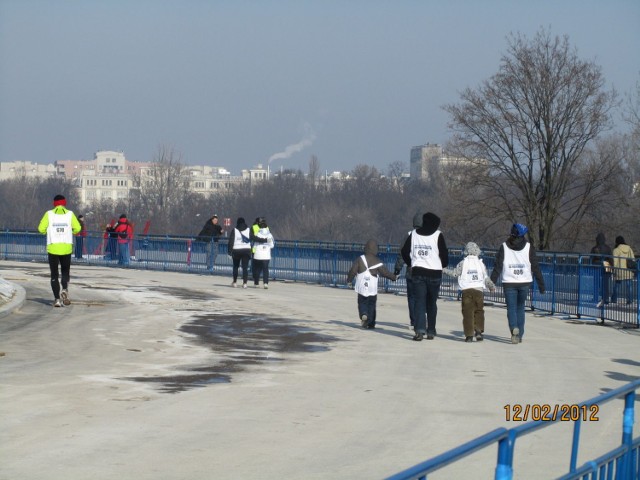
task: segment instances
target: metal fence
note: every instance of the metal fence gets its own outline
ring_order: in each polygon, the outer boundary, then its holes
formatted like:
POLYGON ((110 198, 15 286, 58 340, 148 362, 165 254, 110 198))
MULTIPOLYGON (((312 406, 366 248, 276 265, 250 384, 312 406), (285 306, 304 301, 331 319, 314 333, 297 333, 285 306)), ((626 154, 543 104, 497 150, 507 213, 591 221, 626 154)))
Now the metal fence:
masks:
POLYGON ((513 463, 516 440, 532 432, 548 427, 565 420, 561 415, 568 415, 568 420, 573 421, 573 431, 571 453, 568 472, 557 479, 560 480, 640 480, 640 435, 633 439, 634 408, 636 392, 640 387, 640 379, 624 386, 576 405, 560 406, 560 413, 545 412, 546 418, 540 418, 510 429, 499 428, 424 462, 391 476, 386 480, 426 480, 428 475, 487 447, 497 446, 497 456, 494 480, 511 480, 514 474, 513 463), (577 460, 579 451, 581 428, 583 422, 589 421, 594 412, 602 412, 601 405, 620 398, 624 398, 624 407, 622 417, 622 440, 619 446, 578 467, 577 460))
MULTIPOLYGON (((551 252, 539 252, 539 258, 546 286, 546 294, 539 294, 535 285, 530 292, 527 307, 542 314, 616 322, 635 327, 640 326, 638 272, 625 269, 606 273, 602 266, 593 264, 591 255, 551 252), (617 302, 599 303, 604 290, 612 294, 615 288, 617 302)), ((116 238, 106 238, 100 233, 91 233, 84 237, 83 259, 73 261, 95 265, 222 275, 231 275, 233 261, 227 254, 227 239, 223 238, 215 245, 216 259, 211 269, 208 245, 191 237, 147 236, 133 239, 130 244, 131 261, 129 265, 118 265, 116 238)), ((346 276, 355 258, 363 253, 363 244, 347 243, 279 240, 273 250, 270 265, 270 275, 273 279, 313 283, 329 286, 346 286, 346 276)), ((0 254, 3 259, 47 262, 45 236, 32 232, 16 232, 6 231, 0 233, 0 254)), ((399 245, 380 245, 379 257, 391 271, 399 253, 399 245)), ((382 278, 380 290, 388 293, 405 294, 406 282, 402 274, 396 283, 382 278)), ((457 279, 444 275, 441 290, 442 297, 459 298, 457 279)), ((505 303, 501 286, 493 293, 485 292, 485 302, 500 304, 505 303)), ((494 265, 496 250, 487 249, 482 256, 489 273, 494 265)), ((450 265, 454 266, 463 259, 462 248, 450 248, 450 265)))

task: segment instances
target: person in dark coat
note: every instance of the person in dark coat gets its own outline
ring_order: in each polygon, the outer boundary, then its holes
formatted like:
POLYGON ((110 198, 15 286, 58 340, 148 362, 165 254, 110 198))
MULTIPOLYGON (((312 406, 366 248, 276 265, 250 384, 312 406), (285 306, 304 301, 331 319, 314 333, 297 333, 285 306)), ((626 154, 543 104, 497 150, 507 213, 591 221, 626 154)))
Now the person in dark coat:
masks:
POLYGON ((250 230, 242 216, 237 219, 236 227, 230 232, 228 244, 228 254, 232 257, 233 263, 232 275, 233 277, 232 287, 236 288, 239 269, 240 265, 242 269, 243 288, 247 288, 249 259, 251 259, 251 249, 250 230))
MULTIPOLYGON (((411 277, 411 265, 407 263, 405 274, 408 306, 410 323, 409 328, 413 332, 415 323, 414 318, 415 294, 413 284, 411 277)), ((394 273, 397 277, 400 273, 405 263, 401 253, 399 253, 394 267, 394 273)), ((423 215, 420 213, 416 213, 413 218, 413 229, 422 227, 422 219, 423 215)), ((412 231, 408 231, 408 236, 410 237, 412 231)))
POLYGON ((216 256, 217 256, 218 244, 219 239, 222 235, 223 231, 221 226, 218 223, 218 215, 215 214, 207 220, 196 238, 196 241, 206 243, 207 259, 207 269, 212 272, 216 256))
POLYGON ((423 214, 422 226, 413 230, 406 240, 401 250, 402 257, 407 265, 411 265, 411 274, 415 297, 414 310, 414 328, 415 334, 412 340, 421 341, 426 333, 428 340, 432 340, 436 337, 437 303, 442 278, 443 268, 447 268, 449 261, 448 249, 443 235, 439 228, 441 220, 438 216, 431 212, 423 214))

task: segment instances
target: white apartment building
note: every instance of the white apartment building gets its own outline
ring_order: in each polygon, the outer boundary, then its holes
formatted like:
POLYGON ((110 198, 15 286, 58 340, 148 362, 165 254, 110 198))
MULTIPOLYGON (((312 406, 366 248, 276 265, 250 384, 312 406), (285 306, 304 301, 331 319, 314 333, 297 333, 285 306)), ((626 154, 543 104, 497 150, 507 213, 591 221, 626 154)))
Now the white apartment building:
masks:
POLYGON ((43 164, 33 163, 29 161, 14 161, 12 162, 0 162, 0 181, 20 177, 25 177, 29 178, 53 176, 56 175, 55 165, 51 164, 43 164))
MULTIPOLYGON (((87 204, 97 200, 109 199, 114 200, 127 199, 134 184, 134 177, 138 175, 144 177, 155 164, 151 162, 136 162, 127 160, 123 152, 113 151, 98 151, 92 160, 58 160, 51 164, 45 165, 22 161, 8 162, 0 162, 0 180, 26 176, 31 177, 65 176, 77 186, 81 203, 87 204)), ((189 178, 189 189, 208 197, 218 192, 229 190, 235 185, 245 182, 252 184, 268 179, 269 171, 259 164, 256 168, 242 170, 241 176, 233 176, 225 167, 195 166, 184 166, 189 178)))

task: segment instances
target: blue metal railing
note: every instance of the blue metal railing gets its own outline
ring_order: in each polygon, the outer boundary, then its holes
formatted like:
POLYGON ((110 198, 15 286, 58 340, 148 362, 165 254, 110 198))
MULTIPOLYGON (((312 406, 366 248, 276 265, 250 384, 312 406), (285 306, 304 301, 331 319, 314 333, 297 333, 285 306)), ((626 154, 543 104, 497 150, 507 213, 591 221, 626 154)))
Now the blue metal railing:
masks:
MULTIPOLYGON (((640 326, 640 293, 638 289, 638 273, 623 269, 606 274, 601 266, 592 264, 592 255, 540 252, 539 259, 546 286, 546 294, 539 294, 535 285, 531 290, 527 307, 540 313, 603 321, 608 320, 636 327, 640 326), (612 294, 616 285, 619 303, 598 304, 604 290, 612 294)), ((270 273, 273 279, 315 283, 328 286, 345 286, 346 275, 353 261, 363 250, 363 244, 331 242, 277 240, 270 266, 270 273)), ((131 262, 128 268, 137 268, 207 274, 231 274, 232 260, 227 254, 227 239, 223 238, 217 245, 217 256, 213 268, 209 269, 208 244, 197 242, 191 237, 145 236, 134 238, 131 243, 131 262)), ((46 241, 44 236, 33 232, 6 232, 0 232, 0 256, 5 259, 46 262, 46 241)), ((84 263, 94 265, 117 266, 117 239, 103 238, 103 233, 89 233, 84 240, 84 263)), ((399 251, 398 245, 381 245, 378 254, 388 268, 392 269, 399 251)), ((459 298, 457 280, 444 275, 441 287, 441 297, 459 298)), ((405 294, 407 285, 402 275, 396 283, 385 279, 379 283, 383 292, 405 294)), ((504 303, 503 291, 499 286, 495 293, 485 292, 485 301, 500 304, 504 303)), ((462 248, 450 248, 450 265, 455 266, 463 257, 462 248)), ((483 258, 489 272, 493 268, 496 250, 485 250, 483 258)))
MULTIPOLYGON (((570 418, 574 426, 569 471, 557 480, 603 480, 607 479, 626 480, 640 480, 640 435, 633 439, 634 409, 636 393, 640 386, 640 379, 571 407, 570 418), (589 419, 584 416, 593 414, 593 406, 597 406, 595 411, 602 412, 599 406, 624 396, 624 408, 622 416, 622 440, 619 446, 594 459, 589 461, 578 467, 577 461, 579 451, 581 423, 589 419)), ((511 429, 499 428, 435 457, 389 477, 386 480, 425 480, 429 474, 435 472, 484 448, 497 445, 497 458, 494 480, 511 480, 514 474, 513 461, 517 439, 542 428, 549 427, 562 420, 559 415, 554 418, 529 422, 511 429)))

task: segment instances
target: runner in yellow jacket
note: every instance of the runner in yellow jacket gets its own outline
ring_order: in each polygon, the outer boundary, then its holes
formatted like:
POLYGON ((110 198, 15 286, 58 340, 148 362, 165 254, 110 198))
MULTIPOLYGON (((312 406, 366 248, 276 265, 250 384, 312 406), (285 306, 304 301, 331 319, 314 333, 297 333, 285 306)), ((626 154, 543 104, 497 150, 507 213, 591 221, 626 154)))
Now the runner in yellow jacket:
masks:
POLYGON ((62 195, 56 195, 53 202, 54 208, 46 212, 42 218, 38 227, 39 233, 47 235, 47 248, 51 277, 51 285, 55 300, 54 307, 60 307, 71 303, 68 293, 68 285, 70 278, 71 255, 73 250, 73 235, 80 232, 81 226, 74 213, 66 208, 66 198, 62 195), (61 268, 61 283, 59 280, 58 263, 61 268), (62 290, 59 288, 62 283, 62 290))

